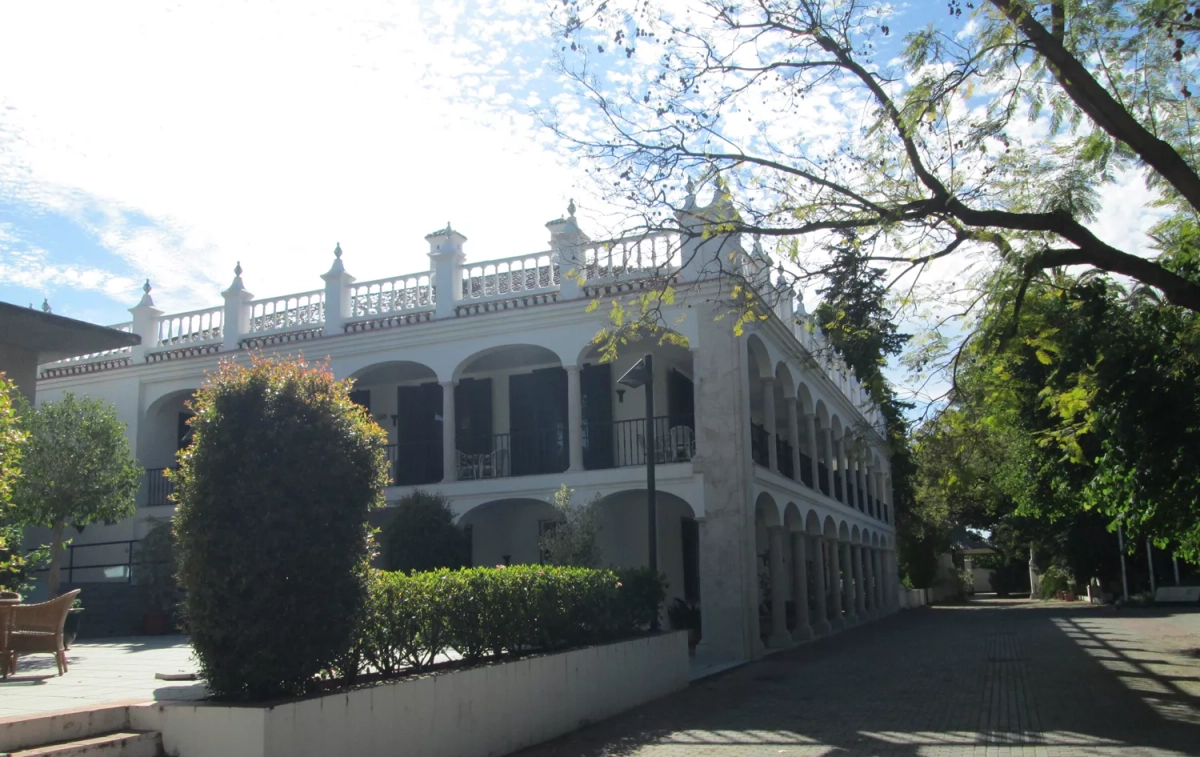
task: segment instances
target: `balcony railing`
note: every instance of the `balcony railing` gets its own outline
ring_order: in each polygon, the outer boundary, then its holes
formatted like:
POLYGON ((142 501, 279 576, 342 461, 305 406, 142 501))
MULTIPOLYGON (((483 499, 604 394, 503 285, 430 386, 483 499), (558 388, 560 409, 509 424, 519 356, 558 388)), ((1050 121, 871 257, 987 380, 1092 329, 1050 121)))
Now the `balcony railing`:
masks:
POLYGON ((824 463, 818 463, 819 490, 828 497, 830 493, 829 482, 829 473, 828 469, 824 463))
POLYGON ((800 474, 800 479, 803 484, 810 488, 814 488, 814 483, 812 479, 812 471, 811 458, 801 451, 800 456, 800 463, 801 467, 800 474))
POLYGON ((139 500, 142 507, 170 506, 174 504, 169 498, 174 492, 174 482, 170 480, 164 475, 167 470, 173 470, 173 468, 149 468, 144 471, 139 500))
MULTIPOLYGON (((600 469, 646 465, 646 460, 645 417, 605 423, 584 424, 583 432, 584 462, 587 469, 600 469)), ((655 462, 661 464, 690 461, 695 456, 695 439, 692 419, 657 416, 654 420, 654 447, 656 451, 655 462)))
POLYGON ((776 438, 777 458, 780 473, 789 478, 795 480, 795 473, 793 465, 791 445, 785 440, 777 436, 776 438))
POLYGON ((390 464, 390 474, 393 486, 412 486, 436 483, 442 480, 442 451, 440 442, 408 442, 386 445, 387 458, 390 464))
POLYGON ((752 459, 754 463, 764 467, 769 467, 768 433, 764 427, 754 423, 751 423, 751 445, 752 459))
POLYGON ((834 498, 841 502, 845 502, 844 494, 843 490, 842 477, 837 475, 833 475, 834 487, 834 498))

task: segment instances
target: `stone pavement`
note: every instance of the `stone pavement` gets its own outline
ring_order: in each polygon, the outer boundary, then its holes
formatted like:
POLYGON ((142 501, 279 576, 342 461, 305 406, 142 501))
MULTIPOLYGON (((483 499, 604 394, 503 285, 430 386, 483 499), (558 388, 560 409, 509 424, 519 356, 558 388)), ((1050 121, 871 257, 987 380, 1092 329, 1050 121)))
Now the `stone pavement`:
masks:
POLYGON ((961 606, 925 608, 901 613, 703 680, 683 692, 556 740, 518 753, 519 757, 723 757, 735 755, 885 755, 899 757, 1150 755, 1200 755, 1200 611, 1120 610, 1076 604, 983 599, 961 606))
POLYGON ((19 717, 110 703, 124 703, 171 699, 198 699, 205 695, 204 685, 190 682, 156 680, 155 673, 195 672, 190 647, 183 636, 159 636, 105 639, 92 642, 76 642, 67 653, 69 672, 59 677, 52 655, 30 655, 21 659, 17 673, 0 682, 0 719, 19 717))

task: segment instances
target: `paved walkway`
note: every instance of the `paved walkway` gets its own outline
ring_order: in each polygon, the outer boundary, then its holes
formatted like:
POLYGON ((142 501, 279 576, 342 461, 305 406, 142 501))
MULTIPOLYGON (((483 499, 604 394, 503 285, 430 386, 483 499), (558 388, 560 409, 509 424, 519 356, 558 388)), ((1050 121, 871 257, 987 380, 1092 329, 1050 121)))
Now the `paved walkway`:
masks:
POLYGON ((905 612, 692 684, 689 690, 554 741, 519 753, 519 757, 690 757, 746 755, 885 755, 897 757, 1149 755, 1200 755, 1200 612, 1124 611, 1084 605, 993 600, 905 612))
POLYGON ((21 659, 17 673, 0 682, 0 719, 26 716, 107 703, 123 703, 170 699, 198 699, 206 694, 203 685, 185 681, 174 682, 155 679, 157 673, 194 672, 196 668, 191 659, 191 649, 183 636, 163 636, 106 639, 93 642, 78 642, 67 652, 69 672, 59 677, 52 655, 30 655, 21 659))

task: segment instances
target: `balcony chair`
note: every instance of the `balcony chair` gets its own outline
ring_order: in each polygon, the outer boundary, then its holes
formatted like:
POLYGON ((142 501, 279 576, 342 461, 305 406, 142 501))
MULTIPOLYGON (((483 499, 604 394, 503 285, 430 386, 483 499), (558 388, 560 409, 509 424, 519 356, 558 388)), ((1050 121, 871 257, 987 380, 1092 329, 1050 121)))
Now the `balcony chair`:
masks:
POLYGON ((63 639, 64 625, 73 601, 81 591, 77 589, 46 602, 28 605, 18 605, 10 607, 10 616, 4 655, 7 659, 6 670, 16 673, 18 656, 22 654, 43 653, 54 654, 60 677, 68 670, 63 639))
POLYGON ((669 459, 673 462, 685 462, 691 460, 695 453, 694 433, 691 427, 684 425, 670 427, 669 432, 670 445, 669 450, 669 459))

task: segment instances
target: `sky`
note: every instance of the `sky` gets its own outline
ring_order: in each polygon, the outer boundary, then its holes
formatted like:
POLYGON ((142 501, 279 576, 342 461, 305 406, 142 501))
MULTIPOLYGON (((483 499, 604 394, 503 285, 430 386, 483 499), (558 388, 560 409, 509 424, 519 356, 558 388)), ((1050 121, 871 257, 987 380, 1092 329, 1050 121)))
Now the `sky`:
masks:
MULTIPOLYGON (((532 0, 366 1, 346 4, 207 1, 190 3, 7 3, 0 5, 0 300, 38 306, 46 297, 56 313, 104 324, 124 322, 149 278, 157 307, 170 313, 218 305, 239 261, 248 290, 261 297, 317 289, 339 242, 347 269, 361 281, 428 269, 426 234, 449 223, 467 236, 468 261, 488 260, 547 249, 546 221, 561 216, 574 197, 585 232, 611 222, 611 213, 566 149, 539 126, 531 111, 561 101, 562 86, 549 65, 558 42, 547 33, 546 4, 532 0)), ((1140 178, 1131 176, 1105 190, 1107 203, 1097 228, 1102 237, 1130 249, 1144 244, 1140 178)), ((892 39, 925 22, 944 21, 945 2, 899 4, 892 39)))

